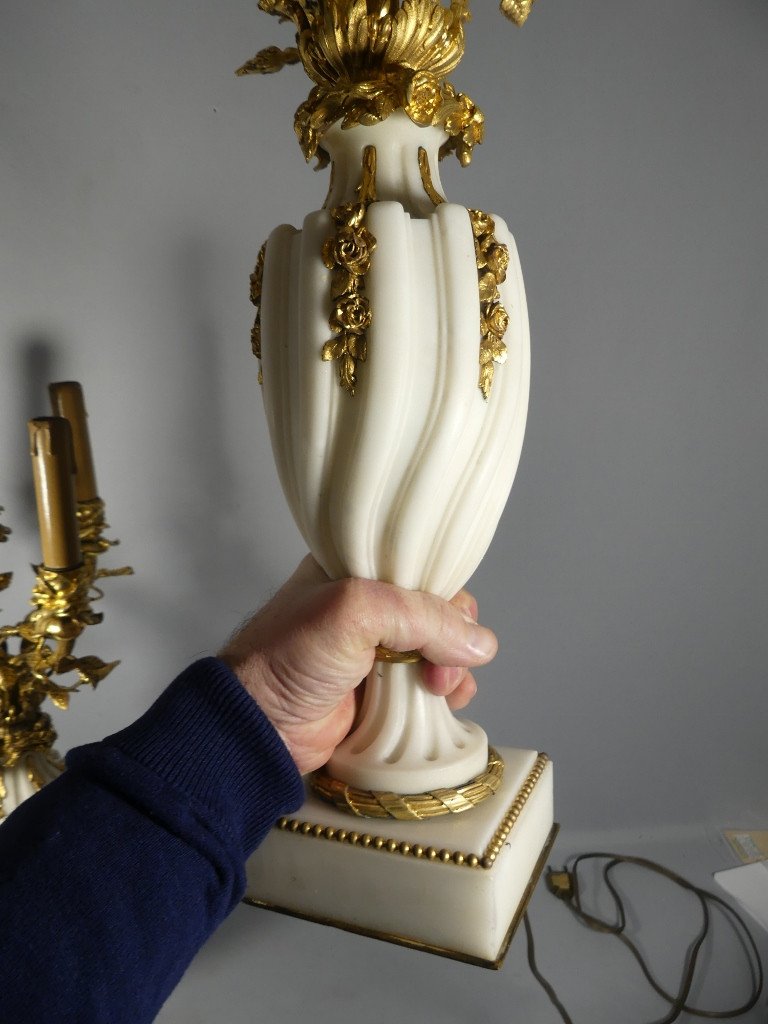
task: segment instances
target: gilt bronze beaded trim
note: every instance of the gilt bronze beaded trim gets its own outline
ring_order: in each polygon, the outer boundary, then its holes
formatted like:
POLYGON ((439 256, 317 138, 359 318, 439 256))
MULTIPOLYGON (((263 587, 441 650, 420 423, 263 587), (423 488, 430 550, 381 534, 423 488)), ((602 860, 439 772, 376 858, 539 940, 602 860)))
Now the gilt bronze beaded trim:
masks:
POLYGON ((409 856, 433 862, 472 868, 491 869, 550 761, 548 754, 540 753, 489 843, 480 853, 467 853, 426 846, 357 830, 333 827, 293 818, 283 817, 278 820, 276 827, 282 830, 314 838, 340 842, 382 852, 409 856))

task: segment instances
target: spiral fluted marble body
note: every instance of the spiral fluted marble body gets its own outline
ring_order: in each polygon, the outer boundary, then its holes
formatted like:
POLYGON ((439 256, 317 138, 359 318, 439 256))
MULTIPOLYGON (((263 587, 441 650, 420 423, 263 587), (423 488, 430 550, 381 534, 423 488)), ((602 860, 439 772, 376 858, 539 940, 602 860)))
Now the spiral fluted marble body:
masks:
MULTIPOLYGON (((277 227, 267 242, 261 301, 263 396, 277 467, 290 509, 313 555, 332 578, 355 576, 382 580, 449 598, 466 584, 490 544, 517 470, 527 414, 530 358, 526 300, 515 242, 501 219, 494 216, 496 239, 508 247, 510 262, 499 296, 509 316, 506 362, 497 366, 487 400, 479 389, 480 303, 474 235, 467 208, 446 202, 435 205, 426 192, 419 168, 419 148, 425 151, 435 195, 441 195, 437 152, 445 137, 439 128, 419 128, 397 113, 379 125, 330 130, 323 141, 334 163, 333 183, 325 209, 308 214, 300 231, 288 226, 277 227), (341 203, 356 202, 363 150, 376 147, 376 198, 367 209, 364 225, 377 242, 363 285, 373 319, 367 331, 367 359, 359 363, 354 396, 341 386, 333 365, 320 357, 329 336, 331 274, 322 259, 323 245, 335 230, 330 210, 341 203)), ((459 785, 485 770, 488 740, 480 726, 454 718, 443 699, 429 694, 421 683, 419 665, 376 663, 367 681, 364 704, 356 726, 328 763, 330 774, 356 787, 410 794, 459 785)))

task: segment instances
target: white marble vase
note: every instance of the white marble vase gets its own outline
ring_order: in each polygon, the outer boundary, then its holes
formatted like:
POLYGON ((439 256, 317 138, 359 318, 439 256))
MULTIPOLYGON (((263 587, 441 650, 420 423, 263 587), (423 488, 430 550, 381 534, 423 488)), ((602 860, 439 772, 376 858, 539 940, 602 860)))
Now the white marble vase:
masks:
MULTIPOLYGON (((516 473, 526 421, 529 389, 529 332, 524 288, 514 240, 502 220, 494 216, 496 239, 509 249, 509 266, 498 295, 508 315, 505 361, 494 366, 493 383, 486 398, 478 385, 481 308, 474 234, 468 209, 442 200, 437 153, 446 137, 439 127, 419 128, 400 111, 377 125, 330 129, 322 142, 333 162, 331 191, 323 209, 307 215, 301 231, 284 225, 274 230, 266 246, 260 308, 263 396, 275 459, 289 507, 314 557, 331 577, 354 576, 382 580, 449 598, 465 585, 489 546, 516 473), (376 244, 363 284, 371 317, 364 360, 358 361, 354 394, 342 386, 334 362, 321 356, 330 337, 332 274, 322 257, 324 243, 334 234, 333 208, 360 200, 361 168, 366 147, 375 147, 375 200, 367 206, 364 223, 376 244)), ((377 661, 366 682, 365 698, 359 719, 328 765, 329 774, 353 786, 378 791, 417 793, 462 785, 487 768, 487 736, 477 724, 454 718, 443 699, 429 694, 420 681, 420 665, 377 661)))

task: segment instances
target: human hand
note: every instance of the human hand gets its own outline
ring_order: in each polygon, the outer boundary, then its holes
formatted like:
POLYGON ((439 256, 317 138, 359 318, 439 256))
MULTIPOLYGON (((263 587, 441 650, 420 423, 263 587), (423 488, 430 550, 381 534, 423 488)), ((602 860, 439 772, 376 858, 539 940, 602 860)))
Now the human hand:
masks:
POLYGON ((386 583, 359 579, 330 580, 311 556, 307 556, 276 596, 236 632, 220 653, 277 729, 302 774, 323 766, 351 728, 355 713, 355 690, 373 666, 377 644, 398 651, 420 650, 423 655, 422 678, 430 692, 446 697, 452 710, 464 708, 477 690, 470 668, 490 662, 498 646, 493 632, 476 624, 477 604, 472 596, 463 590, 450 602, 429 594, 402 589, 386 583))

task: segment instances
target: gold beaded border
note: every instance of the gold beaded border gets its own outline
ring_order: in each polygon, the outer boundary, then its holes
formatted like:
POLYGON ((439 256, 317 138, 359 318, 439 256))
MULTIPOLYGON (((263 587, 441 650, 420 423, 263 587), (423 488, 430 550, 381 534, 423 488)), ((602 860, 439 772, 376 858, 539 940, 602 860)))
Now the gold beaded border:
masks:
POLYGON ((291 917, 337 928, 355 934, 379 940, 491 970, 500 970, 513 938, 529 904, 530 900, 548 859, 560 828, 556 822, 551 828, 507 932, 495 959, 487 959, 442 946, 434 945, 411 937, 364 927, 342 920, 321 915, 314 915, 280 906, 247 894, 242 899, 246 905, 269 910, 291 917))
POLYGON ((546 753, 540 753, 491 840, 481 854, 470 854, 411 843, 344 828, 337 828, 281 816, 276 827, 282 830, 320 839, 339 842, 374 850, 454 865, 488 870, 492 867, 541 777, 551 760, 546 753))
POLYGON ((551 759, 546 753, 540 753, 537 757, 531 770, 525 780, 512 804, 502 820, 494 835, 484 851, 481 866, 485 868, 492 867, 505 842, 508 838, 522 811, 551 759))

